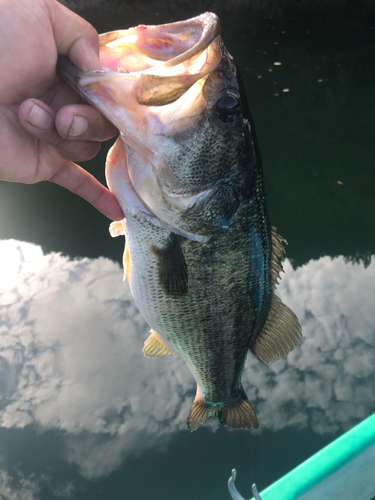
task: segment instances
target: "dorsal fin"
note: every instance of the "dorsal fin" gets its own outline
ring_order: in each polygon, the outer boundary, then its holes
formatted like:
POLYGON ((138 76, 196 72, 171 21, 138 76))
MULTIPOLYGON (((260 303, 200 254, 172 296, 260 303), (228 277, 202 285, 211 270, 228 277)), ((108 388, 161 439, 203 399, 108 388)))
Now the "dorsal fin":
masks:
POLYGON ((147 339, 144 344, 143 353, 146 357, 157 357, 165 355, 169 355, 174 354, 158 337, 155 331, 151 329, 151 335, 147 339))
POLYGON ((290 308, 285 305, 277 296, 273 294, 271 307, 264 326, 254 344, 250 349, 253 354, 264 364, 269 365, 286 355, 298 345, 302 337, 302 330, 297 317, 290 308))
POLYGON ((284 244, 288 244, 286 240, 280 236, 277 232, 277 228, 271 225, 271 241, 272 245, 271 260, 271 279, 273 290, 275 290, 278 284, 278 281, 280 277, 280 273, 283 272, 283 267, 282 263, 285 259, 284 255, 285 251, 284 244))

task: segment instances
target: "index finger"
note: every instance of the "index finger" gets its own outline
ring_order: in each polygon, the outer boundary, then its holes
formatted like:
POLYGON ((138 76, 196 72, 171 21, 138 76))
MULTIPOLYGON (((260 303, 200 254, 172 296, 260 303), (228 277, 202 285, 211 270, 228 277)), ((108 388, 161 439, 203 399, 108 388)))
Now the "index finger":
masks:
POLYGON ((86 200, 102 213, 109 218, 116 221, 124 219, 124 215, 120 206, 114 194, 106 188, 88 172, 78 165, 70 161, 66 160, 56 174, 48 180, 68 189, 86 200))
POLYGON ((57 1, 55 2, 48 2, 49 13, 58 53, 69 57, 72 62, 85 71, 89 71, 102 70, 99 58, 99 40, 98 35, 94 27, 82 18, 65 7, 57 1))

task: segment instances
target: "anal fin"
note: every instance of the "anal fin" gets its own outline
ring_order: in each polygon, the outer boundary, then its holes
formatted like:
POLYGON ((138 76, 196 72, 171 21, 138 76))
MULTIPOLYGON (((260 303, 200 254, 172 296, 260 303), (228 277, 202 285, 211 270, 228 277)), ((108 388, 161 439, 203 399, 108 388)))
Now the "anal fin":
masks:
POLYGON ((157 337, 155 330, 151 330, 151 335, 147 339, 144 344, 143 353, 146 357, 158 357, 166 355, 170 355, 174 353, 157 337))
POLYGON ((279 297, 273 295, 271 307, 263 329, 254 343, 250 348, 251 352, 264 364, 269 365, 286 355, 298 345, 302 337, 302 329, 296 316, 291 309, 284 304, 279 297))

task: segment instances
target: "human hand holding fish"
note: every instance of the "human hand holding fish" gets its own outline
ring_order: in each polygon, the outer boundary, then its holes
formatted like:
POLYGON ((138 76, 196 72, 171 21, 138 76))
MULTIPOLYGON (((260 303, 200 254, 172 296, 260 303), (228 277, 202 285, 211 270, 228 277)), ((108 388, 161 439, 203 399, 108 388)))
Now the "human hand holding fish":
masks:
POLYGON ((98 35, 90 24, 54 0, 0 0, 0 32, 3 48, 0 63, 1 78, 0 83, 0 180, 30 184, 48 180, 62 186, 83 197, 112 220, 123 219, 123 213, 114 195, 89 173, 73 162, 89 160, 99 152, 100 141, 109 139, 118 133, 116 128, 94 108, 83 101, 56 73, 57 54, 65 54, 78 66, 84 70, 101 70, 98 54, 98 35))

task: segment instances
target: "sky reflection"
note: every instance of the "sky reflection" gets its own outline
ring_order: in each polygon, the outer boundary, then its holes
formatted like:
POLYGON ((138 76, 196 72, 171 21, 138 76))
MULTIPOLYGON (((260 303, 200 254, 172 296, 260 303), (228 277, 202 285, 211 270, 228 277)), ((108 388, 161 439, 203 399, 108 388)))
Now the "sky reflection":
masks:
MULTIPOLYGON (((185 364, 176 356, 153 359, 143 358, 142 347, 149 329, 133 302, 127 283, 123 283, 120 265, 106 258, 72 260, 58 253, 44 254, 38 245, 5 239, 0 246, 0 427, 21 429, 33 423, 41 430, 58 429, 66 432, 65 457, 70 463, 78 465, 85 478, 105 476, 118 468, 125 457, 138 455, 150 448, 165 446, 168 439, 178 431, 187 432, 186 421, 195 392, 195 382, 185 364)), ((346 263, 343 257, 322 257, 295 269, 286 261, 286 273, 278 289, 279 296, 299 316, 305 336, 300 346, 269 369, 250 356, 243 373, 243 385, 258 415, 260 426, 258 433, 265 429, 276 431, 292 425, 304 428, 308 426, 320 434, 346 430, 374 411, 375 313, 372 300, 375 295, 375 260, 366 268, 361 264, 346 263)), ((216 418, 205 423, 215 432, 219 425, 216 418)), ((0 482, 6 486, 7 478, 3 475, 0 482)))

